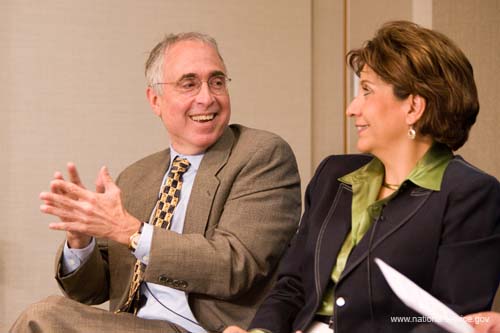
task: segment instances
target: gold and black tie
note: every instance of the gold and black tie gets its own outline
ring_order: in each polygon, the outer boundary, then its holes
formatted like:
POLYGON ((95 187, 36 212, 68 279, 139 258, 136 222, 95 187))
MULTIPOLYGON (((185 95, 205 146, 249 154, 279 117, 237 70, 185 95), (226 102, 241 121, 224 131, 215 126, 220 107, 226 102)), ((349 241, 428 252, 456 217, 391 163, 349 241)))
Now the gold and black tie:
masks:
MULTIPOLYGON (((173 162, 165 183, 162 186, 159 198, 156 204, 153 217, 150 223, 156 227, 160 227, 164 229, 169 229, 173 215, 174 210, 178 203, 182 186, 182 176, 188 169, 190 164, 187 159, 176 157, 173 162)), ((131 312, 136 314, 139 308, 140 290, 140 286, 143 280, 143 276, 146 266, 140 260, 136 260, 134 268, 134 272, 132 281, 130 285, 128 299, 117 312, 131 312)))

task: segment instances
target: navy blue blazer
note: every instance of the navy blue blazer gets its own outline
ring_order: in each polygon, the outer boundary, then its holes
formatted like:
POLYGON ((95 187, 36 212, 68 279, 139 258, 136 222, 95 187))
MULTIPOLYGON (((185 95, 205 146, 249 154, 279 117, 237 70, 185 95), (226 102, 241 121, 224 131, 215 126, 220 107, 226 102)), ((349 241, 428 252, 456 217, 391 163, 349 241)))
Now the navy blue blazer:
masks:
MULTIPOLYGON (((401 272, 461 315, 489 309, 500 280, 500 183, 493 177, 470 165, 459 156, 455 156, 450 162, 444 174, 440 192, 424 189, 408 181, 402 185, 400 192, 384 207, 378 220, 374 222, 361 241, 353 250, 335 288, 335 295, 333 324, 335 333, 408 332, 422 325, 423 317, 417 317, 406 323, 397 323, 397 318, 419 316, 400 301, 387 284, 381 272, 372 260, 377 256, 401 272)), ((350 186, 340 182, 338 178, 360 168, 372 159, 366 155, 329 156, 320 164, 306 191, 305 209, 299 229, 280 265, 280 271, 276 285, 262 304, 249 328, 262 328, 278 333, 306 329, 313 319, 327 286, 331 281, 330 275, 340 249, 351 227, 351 212, 352 190, 350 186)))

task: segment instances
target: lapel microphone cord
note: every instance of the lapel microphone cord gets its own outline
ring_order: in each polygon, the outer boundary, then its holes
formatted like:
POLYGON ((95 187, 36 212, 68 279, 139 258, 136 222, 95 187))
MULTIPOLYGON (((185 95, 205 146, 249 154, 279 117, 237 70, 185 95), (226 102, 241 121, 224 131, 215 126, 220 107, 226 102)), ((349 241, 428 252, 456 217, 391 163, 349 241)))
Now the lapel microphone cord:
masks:
MULTIPOLYGON (((379 215, 375 220, 372 230, 370 234, 368 249, 367 260, 367 272, 368 292, 370 308, 370 315, 373 327, 376 328, 373 300, 373 289, 371 275, 371 262, 372 260, 371 255, 373 243, 374 238, 379 221, 383 221, 384 217, 383 216, 383 211, 386 205, 384 204, 379 215)), ((380 330, 376 329, 377 333, 380 330)))
POLYGON ((144 285, 153 298, 162 306, 167 310, 173 314, 178 316, 199 327, 203 329, 204 329, 200 324, 178 313, 171 309, 160 301, 152 292, 149 287, 147 283, 144 283, 144 285))

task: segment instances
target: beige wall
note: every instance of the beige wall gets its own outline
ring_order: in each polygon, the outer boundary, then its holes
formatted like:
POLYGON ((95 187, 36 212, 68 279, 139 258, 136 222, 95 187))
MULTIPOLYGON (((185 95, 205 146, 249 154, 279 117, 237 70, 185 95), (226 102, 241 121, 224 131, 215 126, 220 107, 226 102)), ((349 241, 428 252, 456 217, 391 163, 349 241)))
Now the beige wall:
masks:
MULTIPOLYGON (((412 20, 412 0, 381 0, 377 1, 363 0, 348 0, 347 31, 348 40, 347 47, 348 50, 361 47, 364 41, 372 38, 376 30, 386 21, 399 19, 412 20)), ((349 118, 346 123, 346 128, 347 152, 352 153, 357 152, 356 146, 357 138, 357 133, 354 126, 355 118, 349 118)), ((346 92, 348 102, 353 98, 355 89, 354 73, 348 69, 346 92)))
MULTIPOLYGON (((324 157, 331 154, 344 153, 344 141, 345 131, 343 110, 345 109, 344 65, 345 43, 344 27, 346 22, 344 1, 317 0, 313 1, 312 30, 312 91, 311 118, 312 124, 311 151, 312 155, 310 162, 313 171, 324 157)), ((308 179, 302 176, 304 187, 308 179)))
POLYGON ((302 175, 307 179, 311 170, 311 3, 299 0, 207 1, 124 0, 32 1, 22 0, 4 1, 0 1, 0 100, 2 160, 0 172, 3 192, 0 210, 4 231, 0 235, 0 332, 5 332, 14 319, 28 304, 58 291, 52 273, 53 254, 63 235, 48 230, 47 225, 52 219, 39 213, 38 193, 46 188, 54 170, 61 170, 69 159, 77 163, 87 184, 91 186, 100 165, 107 164, 115 177, 124 166, 145 155, 164 148, 168 144, 165 131, 146 103, 143 65, 147 52, 164 33, 194 30, 210 33, 218 40, 232 79, 231 88, 233 121, 276 132, 288 141, 296 153, 302 175))
POLYGON ((3 194, 0 204, 4 232, 0 234, 0 331, 5 331, 25 305, 58 291, 52 276, 53 253, 63 235, 48 230, 47 225, 52 219, 39 213, 38 193, 46 188, 54 170, 63 170, 66 161, 75 161, 80 168, 85 182, 91 187, 99 166, 107 164, 115 177, 123 167, 148 153, 164 148, 168 143, 163 127, 150 111, 144 96, 143 64, 147 52, 164 33, 191 30, 203 31, 217 38, 233 81, 231 85, 233 121, 276 132, 289 142, 296 153, 304 187, 321 158, 329 154, 354 151, 352 126, 344 117, 345 104, 349 102, 352 82, 343 62, 346 50, 371 37, 381 23, 390 19, 409 19, 441 29, 462 46, 474 65, 480 93, 482 110, 468 146, 461 152, 478 166, 500 178, 500 164, 492 143, 499 139, 496 130, 500 120, 494 104, 496 79, 499 75, 499 6, 497 0, 348 0, 260 0, 246 1, 224 0, 210 1, 138 0, 86 0, 66 1, 2 0, 0 4, 0 137, 2 155, 0 171, 3 194))
POLYGON ((468 143, 458 153, 462 155, 472 163, 479 166, 486 171, 500 178, 500 159, 496 145, 500 138, 499 130, 500 120, 500 112, 498 112, 498 80, 500 76, 500 1, 496 0, 441 0, 434 2, 433 11, 433 24, 434 28, 446 34, 459 44, 473 65, 480 101, 480 111, 477 121, 472 130, 468 143))
MULTIPOLYGON (((500 156, 496 146, 500 138, 498 130, 500 123, 500 114, 498 110, 498 79, 500 75, 500 2, 496 0, 441 0, 433 3, 433 27, 446 34, 461 46, 474 67, 474 73, 480 100, 480 112, 476 123, 471 132, 468 143, 457 152, 464 156, 467 160, 500 179, 500 156)), ((500 287, 493 307, 496 311, 500 311, 500 287)), ((490 259, 500 261, 500 254, 495 258, 490 259)))

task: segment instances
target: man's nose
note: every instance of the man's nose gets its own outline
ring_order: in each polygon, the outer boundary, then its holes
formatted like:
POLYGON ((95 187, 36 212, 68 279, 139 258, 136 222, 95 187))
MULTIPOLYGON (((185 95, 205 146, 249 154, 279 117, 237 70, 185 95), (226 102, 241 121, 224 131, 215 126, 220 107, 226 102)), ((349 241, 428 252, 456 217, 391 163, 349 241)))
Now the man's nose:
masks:
POLYGON ((197 95, 196 96, 196 101, 201 104, 204 104, 209 105, 214 102, 215 99, 213 94, 210 89, 208 83, 202 80, 201 84, 200 89, 197 95))

